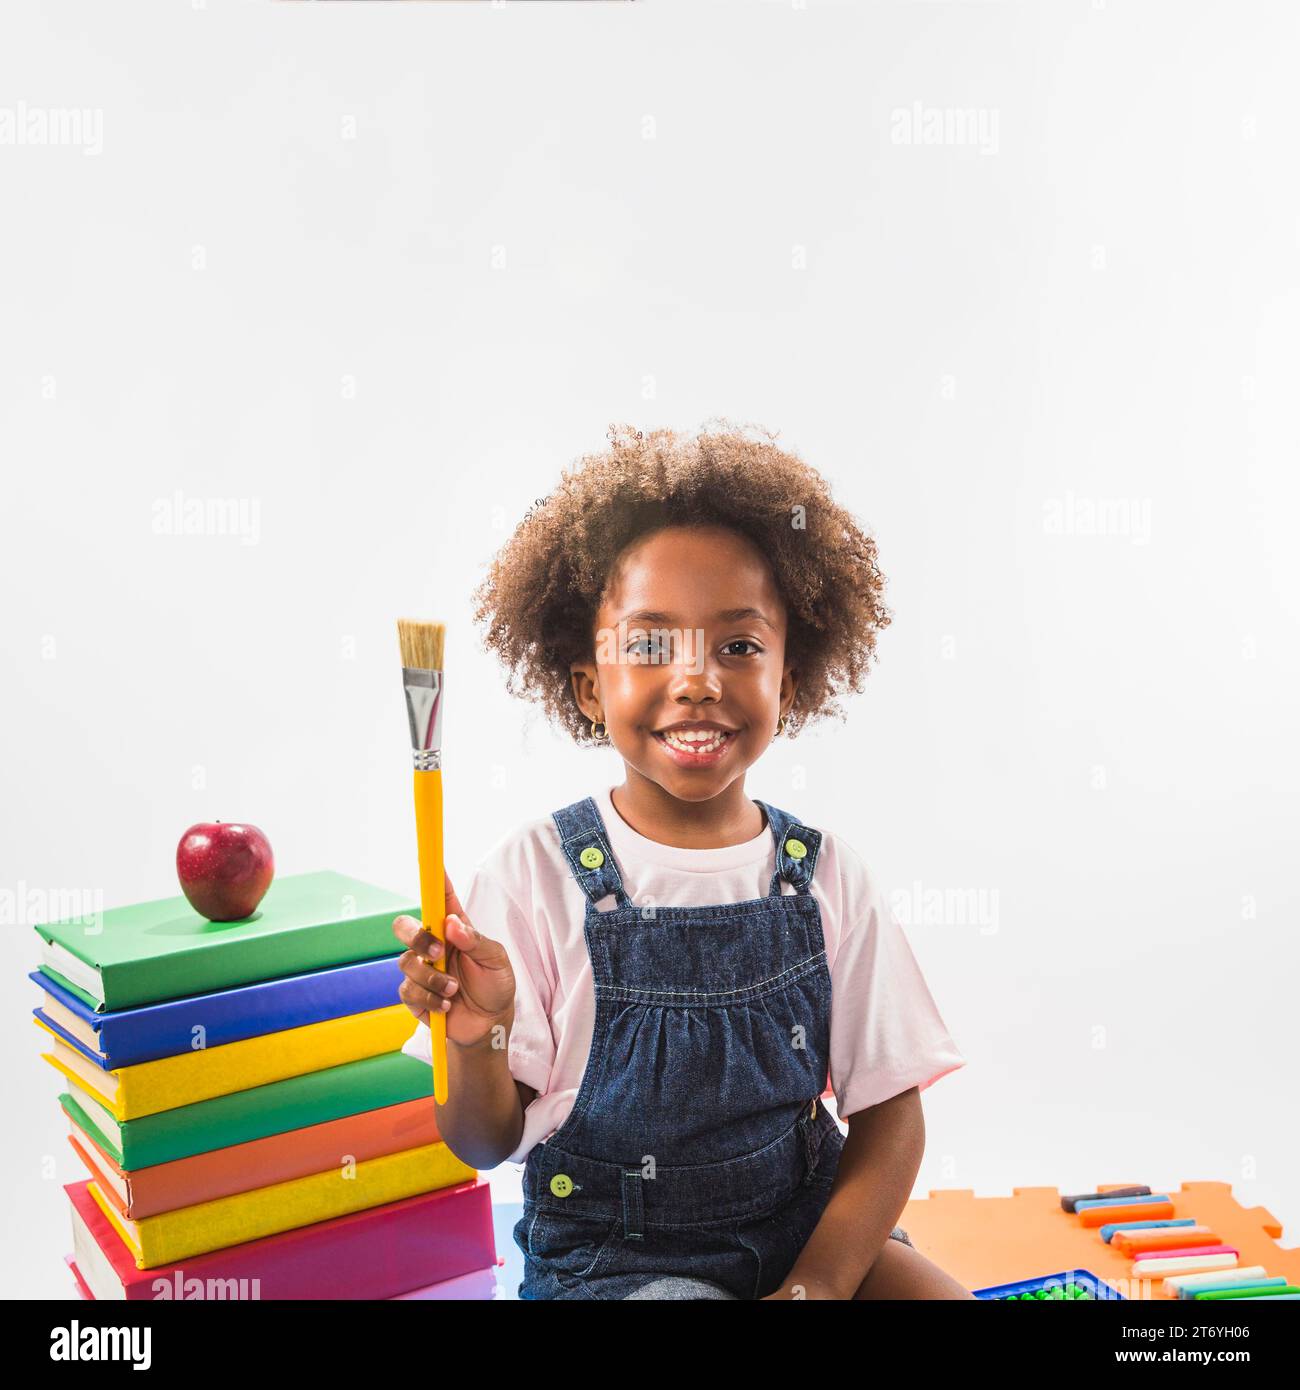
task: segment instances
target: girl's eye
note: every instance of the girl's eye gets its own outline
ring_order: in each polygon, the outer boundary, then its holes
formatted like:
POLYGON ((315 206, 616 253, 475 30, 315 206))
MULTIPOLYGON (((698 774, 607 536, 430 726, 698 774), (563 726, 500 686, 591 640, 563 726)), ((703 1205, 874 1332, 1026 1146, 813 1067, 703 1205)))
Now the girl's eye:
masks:
MULTIPOLYGON (((651 662, 667 662, 671 657, 671 640, 646 635, 632 642, 627 649, 629 654, 635 654, 651 662)), ((747 639, 736 639, 724 645, 723 653, 730 653, 730 649, 737 646, 753 648, 754 654, 761 654, 762 649, 755 643, 747 639)), ((746 656, 747 652, 733 653, 733 655, 746 656)))

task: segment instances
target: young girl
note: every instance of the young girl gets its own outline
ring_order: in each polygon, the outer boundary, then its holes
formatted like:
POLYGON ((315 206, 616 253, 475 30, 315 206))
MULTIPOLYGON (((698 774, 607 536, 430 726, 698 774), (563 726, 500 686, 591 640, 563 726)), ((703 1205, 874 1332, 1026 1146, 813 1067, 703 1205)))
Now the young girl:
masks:
POLYGON ((613 429, 607 451, 584 459, 518 527, 475 596, 512 691, 537 700, 582 746, 614 746, 624 762, 624 781, 523 825, 482 858, 462 906, 448 879, 447 973, 427 964, 434 940, 409 916, 393 923, 404 944, 402 998, 422 1024, 403 1051, 430 1061, 429 1010, 446 1011, 449 1101, 437 1109, 442 1138, 461 1159, 480 1168, 523 1161, 524 1212, 513 1233, 526 1258, 520 1298, 970 1298, 969 1292, 915 1249, 896 1221, 910 1195, 925 1145, 920 1090, 964 1064, 876 883, 845 840, 745 791, 746 771, 773 741, 837 710, 836 691, 860 688, 887 616, 874 545, 813 469, 765 436, 726 427, 694 437, 613 429), (847 1138, 820 1099, 829 1079, 847 1138))

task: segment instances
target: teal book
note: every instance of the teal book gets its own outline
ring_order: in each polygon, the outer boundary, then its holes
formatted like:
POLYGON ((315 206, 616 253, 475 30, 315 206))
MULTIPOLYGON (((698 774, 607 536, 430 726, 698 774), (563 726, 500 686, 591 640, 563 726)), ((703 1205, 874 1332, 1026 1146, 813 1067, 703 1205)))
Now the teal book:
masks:
POLYGON ((211 922, 197 913, 183 896, 105 910, 98 918, 39 924, 33 929, 42 937, 41 970, 99 1013, 124 1009, 397 954, 403 949, 391 928, 397 914, 419 915, 419 905, 402 896, 329 870, 275 878, 254 915, 237 922, 211 922))

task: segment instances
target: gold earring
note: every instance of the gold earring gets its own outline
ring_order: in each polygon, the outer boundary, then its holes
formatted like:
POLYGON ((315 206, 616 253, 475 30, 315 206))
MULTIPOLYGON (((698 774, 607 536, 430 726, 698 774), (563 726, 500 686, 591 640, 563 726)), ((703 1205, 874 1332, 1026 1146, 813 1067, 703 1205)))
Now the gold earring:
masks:
POLYGON ((608 738, 607 728, 604 721, 591 721, 591 737, 595 740, 600 741, 608 738), (598 735, 596 731, 598 722, 602 730, 598 735))
POLYGON ((780 715, 776 732, 773 737, 775 738, 783 733, 786 726, 786 715, 780 715))

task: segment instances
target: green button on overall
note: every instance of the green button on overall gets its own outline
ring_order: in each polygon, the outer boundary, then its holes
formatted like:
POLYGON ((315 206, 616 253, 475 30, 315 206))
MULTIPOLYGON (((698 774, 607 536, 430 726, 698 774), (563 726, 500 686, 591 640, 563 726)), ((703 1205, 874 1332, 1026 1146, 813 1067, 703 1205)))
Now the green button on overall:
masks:
POLYGON ((785 847, 786 851, 792 858, 801 859, 805 857, 807 853, 807 847, 803 842, 797 839, 792 838, 785 841, 785 847))
POLYGON ((557 1173, 552 1178, 549 1185, 552 1193, 556 1196, 562 1198, 566 1197, 572 1193, 574 1185, 570 1177, 562 1173, 557 1173))
POLYGON ((594 869, 600 867, 604 861, 603 852, 598 848, 593 846, 583 850, 580 855, 580 861, 587 869, 594 869))

